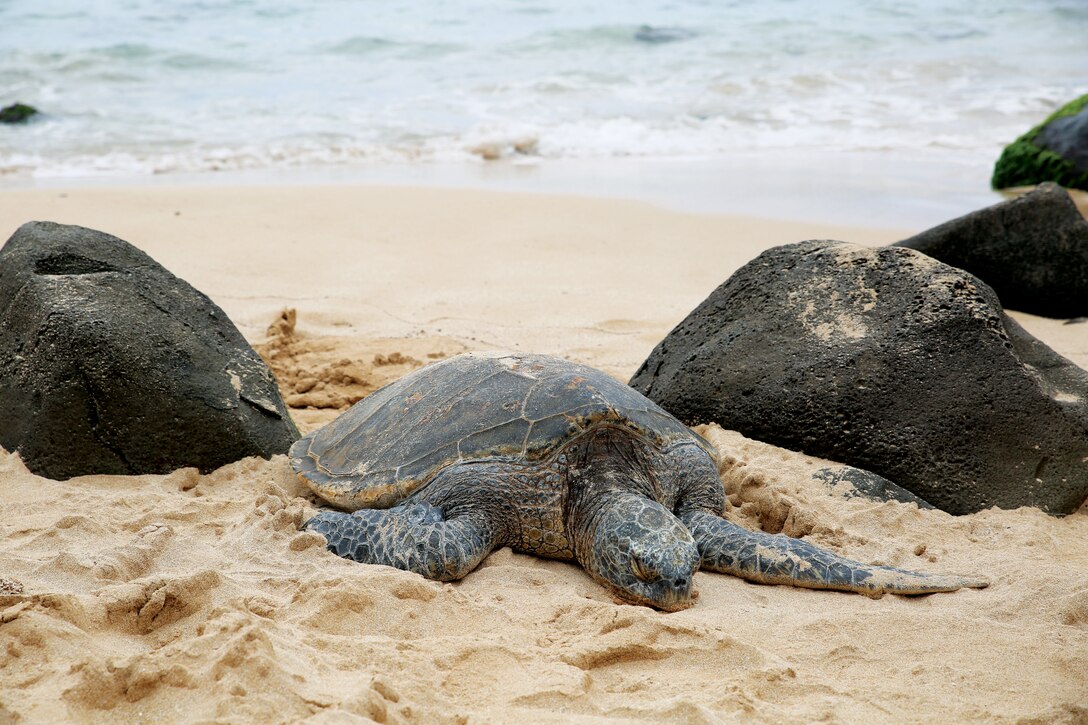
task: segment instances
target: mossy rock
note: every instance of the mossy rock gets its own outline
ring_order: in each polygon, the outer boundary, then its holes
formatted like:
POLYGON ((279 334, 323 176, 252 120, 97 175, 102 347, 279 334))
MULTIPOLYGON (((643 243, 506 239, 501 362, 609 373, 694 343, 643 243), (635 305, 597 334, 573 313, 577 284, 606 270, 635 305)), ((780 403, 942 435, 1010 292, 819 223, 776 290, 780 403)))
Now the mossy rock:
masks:
POLYGON ((0 109, 0 123, 5 123, 12 124, 25 122, 33 116, 38 114, 39 112, 36 108, 22 103, 16 103, 0 109))
POLYGON ((1088 113, 1088 95, 1084 95, 1060 108, 1043 122, 1007 146, 996 163, 991 184, 996 189, 1036 185, 1050 180, 1064 187, 1088 190, 1088 171, 1080 168, 1072 161, 1051 150, 1037 144, 1037 138, 1046 126, 1059 119, 1077 115, 1083 111, 1088 113))

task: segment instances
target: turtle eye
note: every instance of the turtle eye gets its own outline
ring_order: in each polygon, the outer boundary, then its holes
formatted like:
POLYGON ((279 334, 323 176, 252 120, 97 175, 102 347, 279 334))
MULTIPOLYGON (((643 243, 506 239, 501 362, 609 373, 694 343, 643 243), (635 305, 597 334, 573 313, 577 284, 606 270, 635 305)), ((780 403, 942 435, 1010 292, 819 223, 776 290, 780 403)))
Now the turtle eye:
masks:
POLYGON ((659 576, 657 570, 652 566, 646 562, 640 557, 636 555, 631 557, 631 565, 632 571, 637 578, 642 581, 648 583, 655 581, 659 576))

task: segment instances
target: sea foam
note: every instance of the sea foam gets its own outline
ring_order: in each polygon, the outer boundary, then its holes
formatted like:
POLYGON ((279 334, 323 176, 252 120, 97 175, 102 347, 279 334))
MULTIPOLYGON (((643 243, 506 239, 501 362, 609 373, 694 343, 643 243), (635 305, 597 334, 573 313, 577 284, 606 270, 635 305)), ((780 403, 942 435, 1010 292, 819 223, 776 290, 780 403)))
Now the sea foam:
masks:
POLYGON ((477 163, 503 157, 526 163, 569 158, 657 157, 701 159, 757 150, 906 152, 941 149, 986 159, 1060 103, 1085 91, 1083 69, 1088 67, 1088 5, 1060 0, 969 2, 852 2, 832 0, 813 7, 783 0, 710 4, 648 0, 598 7, 560 0, 523 5, 457 0, 419 14, 410 2, 360 6, 285 0, 272 8, 239 0, 166 9, 152 0, 107 0, 77 11, 57 1, 15 0, 0 7, 0 103, 20 100, 43 108, 43 117, 28 126, 0 127, 0 176, 49 178, 426 161, 477 163))

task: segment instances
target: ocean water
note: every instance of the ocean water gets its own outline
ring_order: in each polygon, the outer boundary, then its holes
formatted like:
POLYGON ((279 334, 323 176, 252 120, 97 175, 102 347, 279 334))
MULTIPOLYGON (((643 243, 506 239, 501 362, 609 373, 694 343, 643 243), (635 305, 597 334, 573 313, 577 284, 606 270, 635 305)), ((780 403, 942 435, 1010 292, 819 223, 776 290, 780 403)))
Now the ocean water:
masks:
POLYGON ((1065 101, 1088 90, 1088 0, 821 0, 634 0, 594 3, 559 0, 436 0, 432 2, 316 0, 0 0, 0 105, 22 100, 45 111, 40 119, 26 126, 0 126, 0 179, 41 179, 402 164, 484 164, 487 157, 530 166, 574 159, 721 159, 754 154, 938 155, 991 164, 1001 147, 1065 101))

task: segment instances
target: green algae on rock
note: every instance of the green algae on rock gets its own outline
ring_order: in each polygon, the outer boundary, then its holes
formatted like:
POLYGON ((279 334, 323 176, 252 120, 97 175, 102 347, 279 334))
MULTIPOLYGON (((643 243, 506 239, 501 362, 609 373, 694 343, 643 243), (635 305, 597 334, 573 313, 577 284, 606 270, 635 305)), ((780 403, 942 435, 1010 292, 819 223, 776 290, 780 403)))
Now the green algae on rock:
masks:
POLYGON ((19 123, 23 123, 39 113, 37 109, 31 106, 20 103, 16 103, 0 109, 0 123, 14 124, 19 123))
MULTIPOLYGON (((1072 117, 1088 114, 1088 95, 1084 95, 1061 107, 1041 124, 1035 127, 1006 147, 995 166, 991 184, 996 189, 1035 185, 1047 181, 1055 182, 1064 187, 1088 190, 1088 169, 1060 153, 1040 139, 1040 135, 1055 122, 1072 117)), ((1088 146, 1088 138, 1083 143, 1088 146)))

